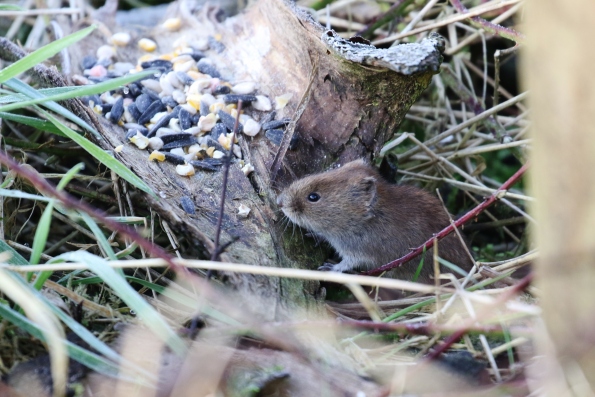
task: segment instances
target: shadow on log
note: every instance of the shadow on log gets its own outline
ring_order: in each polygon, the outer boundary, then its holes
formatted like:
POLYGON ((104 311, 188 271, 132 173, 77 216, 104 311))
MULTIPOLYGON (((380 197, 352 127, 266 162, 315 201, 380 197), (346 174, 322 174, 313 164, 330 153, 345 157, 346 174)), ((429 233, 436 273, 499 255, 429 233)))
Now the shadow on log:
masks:
MULTIPOLYGON (((254 165, 255 171, 248 179, 236 164, 231 167, 221 241, 225 243, 236 237, 240 238, 222 255, 222 260, 262 266, 276 266, 296 268, 316 268, 325 260, 325 252, 315 248, 298 233, 286 232, 275 204, 276 191, 298 177, 358 158, 372 158, 393 134, 411 105, 427 86, 439 67, 443 45, 441 36, 433 35, 418 44, 403 44, 386 50, 342 39, 331 31, 326 31, 305 12, 289 1, 277 0, 261 0, 241 14, 219 23, 211 17, 207 6, 194 11, 191 2, 183 1, 172 5, 165 17, 177 16, 183 19, 184 27, 178 32, 165 34, 161 26, 148 30, 130 30, 134 39, 120 54, 120 60, 136 62, 140 54, 134 38, 151 37, 157 42, 161 52, 170 51, 174 41, 185 36, 192 37, 219 35, 225 48, 222 52, 210 51, 208 55, 218 64, 223 79, 237 81, 249 80, 257 83, 259 92, 272 98, 287 93, 293 95, 288 105, 276 116, 292 118, 280 146, 275 146, 261 134, 253 138, 242 135, 240 143, 246 161, 254 165), (247 219, 238 217, 237 208, 242 203, 253 210, 247 219)), ((124 150, 114 155, 148 184, 160 198, 147 197, 151 206, 175 229, 212 253, 222 183, 221 172, 200 172, 189 178, 177 176, 173 164, 148 162, 146 152, 127 144, 122 129, 97 116, 75 99, 69 106, 96 128, 102 138, 98 143, 107 151, 124 144, 124 150), (197 215, 188 215, 180 205, 183 196, 193 199, 197 215)), ((316 283, 228 273, 227 282, 241 293, 262 299, 259 305, 264 320, 284 319, 296 307, 320 308, 315 302, 316 283)), ((79 65, 81 57, 94 51, 109 38, 104 27, 71 49, 72 65, 79 65)), ((59 86, 67 83, 54 69, 37 66, 36 72, 47 85, 59 86)), ((9 52, 21 51, 4 41, 1 49, 3 57, 10 58, 9 52)), ((117 31, 109 21, 114 19, 105 17, 105 27, 117 31)))

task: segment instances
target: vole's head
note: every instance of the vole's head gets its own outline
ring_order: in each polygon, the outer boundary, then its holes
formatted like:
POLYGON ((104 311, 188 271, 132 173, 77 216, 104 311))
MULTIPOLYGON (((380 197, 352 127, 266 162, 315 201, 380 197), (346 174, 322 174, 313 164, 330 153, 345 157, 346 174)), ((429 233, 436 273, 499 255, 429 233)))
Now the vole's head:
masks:
POLYGON ((278 196, 277 203, 286 216, 296 224, 323 236, 330 234, 349 232, 360 227, 362 223, 374 216, 373 210, 377 199, 377 185, 379 176, 376 170, 360 159, 349 163, 339 168, 324 173, 308 176, 294 182, 278 196))

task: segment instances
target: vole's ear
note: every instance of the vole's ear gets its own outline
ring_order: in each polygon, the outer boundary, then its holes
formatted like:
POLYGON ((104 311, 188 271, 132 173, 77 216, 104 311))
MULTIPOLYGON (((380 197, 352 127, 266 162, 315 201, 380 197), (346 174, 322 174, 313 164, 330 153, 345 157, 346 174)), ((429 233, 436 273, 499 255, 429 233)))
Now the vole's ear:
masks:
POLYGON ((362 179, 360 183, 360 187, 362 188, 363 195, 362 195, 365 201, 365 206, 369 209, 374 206, 377 200, 377 180, 374 176, 369 176, 362 179))

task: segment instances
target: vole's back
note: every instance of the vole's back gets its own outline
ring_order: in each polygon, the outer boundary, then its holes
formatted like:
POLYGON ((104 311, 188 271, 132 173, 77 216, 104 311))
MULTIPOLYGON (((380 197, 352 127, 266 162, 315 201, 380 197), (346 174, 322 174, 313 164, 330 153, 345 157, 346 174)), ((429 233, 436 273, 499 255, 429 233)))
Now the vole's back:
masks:
MULTIPOLYGON (((440 201, 428 192, 411 186, 399 186, 382 183, 378 185, 378 202, 374 209, 375 216, 367 227, 379 231, 375 236, 379 241, 373 244, 367 247, 380 246, 388 248, 377 250, 361 247, 375 262, 385 264, 407 254, 414 248, 418 247, 449 224, 450 220, 440 201)), ((438 242, 438 253, 440 257, 466 270, 470 269, 473 264, 463 244, 456 234, 452 234, 438 242)), ((429 250, 426 254, 413 259, 394 270, 390 276, 411 280, 422 258, 424 262, 420 280, 428 282, 430 276, 433 272, 433 250, 429 250)), ((369 269, 380 266, 376 264, 370 264, 369 269)))

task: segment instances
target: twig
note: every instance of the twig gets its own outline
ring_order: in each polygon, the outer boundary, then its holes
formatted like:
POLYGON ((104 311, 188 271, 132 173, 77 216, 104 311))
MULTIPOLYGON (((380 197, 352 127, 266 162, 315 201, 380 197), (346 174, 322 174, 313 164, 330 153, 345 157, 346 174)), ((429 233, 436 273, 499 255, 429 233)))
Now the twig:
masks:
POLYGON ((36 9, 32 10, 12 11, 0 11, 0 17, 38 16, 39 15, 64 15, 77 14, 81 12, 82 10, 78 8, 58 8, 56 9, 36 9))
POLYGON ((404 8, 410 4, 413 0, 397 0, 385 13, 375 16, 371 21, 366 28, 355 34, 363 37, 367 37, 372 35, 376 29, 384 25, 392 20, 402 12, 404 8))
MULTIPOLYGON (((481 114, 486 111, 484 106, 469 89, 467 89, 459 79, 451 68, 443 65, 442 70, 441 77, 447 87, 457 94, 462 101, 469 106, 475 115, 481 114)), ((490 133, 501 141, 506 134, 506 132, 499 124, 493 115, 484 118, 483 124, 490 133)), ((519 154, 513 150, 515 157, 519 158, 519 154)))
POLYGON ((387 43, 430 30, 436 29, 453 23, 465 20, 475 16, 479 15, 520 2, 522 0, 504 0, 502 1, 498 0, 475 7, 467 12, 466 14, 460 14, 452 16, 436 22, 410 31, 405 33, 400 33, 381 39, 373 41, 372 44, 375 45, 383 44, 387 43))
POLYGON ((494 87, 494 91, 493 106, 497 105, 499 101, 500 79, 500 62, 501 56, 510 54, 515 52, 520 47, 515 46, 513 47, 502 50, 496 50, 494 54, 494 66, 495 70, 494 87))
MULTIPOLYGON (((494 114, 526 98, 528 93, 524 92, 511 99, 491 108, 480 114, 471 118, 466 121, 455 126, 443 132, 424 142, 424 144, 428 146, 433 145, 450 136, 494 114)), ((400 163, 414 154, 422 150, 419 146, 411 149, 403 154, 398 156, 399 162, 400 163)))
POLYGON ((507 189, 519 180, 521 176, 525 173, 528 168, 528 164, 525 164, 512 176, 493 194, 473 209, 453 223, 442 230, 423 244, 410 252, 410 253, 396 260, 372 270, 363 273, 367 275, 376 275, 400 266, 414 258, 433 247, 435 239, 439 241, 454 231, 454 229, 459 227, 478 216, 483 211, 497 200, 500 199, 507 189))
MULTIPOLYGON (((448 338, 437 348, 431 351, 425 359, 428 361, 434 360, 451 346, 471 329, 467 326, 462 328, 454 333, 448 338)), ((530 273, 522 279, 513 287, 512 287, 500 296, 498 300, 493 304, 495 306, 504 302, 527 288, 533 279, 533 273, 530 273)))
POLYGON ((0 162, 20 176, 29 181, 37 190, 61 201, 68 208, 75 209, 86 213, 95 219, 101 222, 109 229, 116 231, 122 235, 128 237, 134 241, 153 256, 163 259, 172 269, 178 272, 188 273, 188 270, 179 266, 172 261, 172 257, 164 250, 160 247, 153 244, 145 239, 131 227, 122 224, 113 220, 84 202, 78 200, 69 194, 63 191, 59 191, 53 186, 45 180, 39 177, 35 172, 24 166, 18 163, 3 152, 0 151, 0 162))
MULTIPOLYGON (((479 31, 470 35, 460 42, 453 47, 447 49, 444 54, 447 55, 451 55, 455 54, 470 44, 477 39, 480 35, 479 31)), ((522 3, 515 5, 492 20, 493 23, 500 23, 506 20, 516 13, 521 7, 522 3)))
MULTIPOLYGON (((500 36, 516 42, 517 44, 522 43, 526 39, 525 35, 512 29, 490 22, 482 18, 476 16, 471 18, 471 23, 476 26, 485 30, 486 32, 499 35, 500 36)), ((470 11, 458 0, 451 0, 451 3, 456 10, 460 13, 465 14, 470 11)))
MULTIPOLYGON (((239 124, 239 120, 242 109, 243 102, 239 99, 237 109, 237 113, 232 134, 229 152, 226 159, 223 177, 223 182, 219 212, 214 243, 214 249, 211 256, 211 261, 217 261, 222 250, 220 248, 220 237, 224 212, 225 199, 226 195, 229 171, 231 164, 231 159, 233 155, 233 147, 239 124)), ((210 270, 207 274, 207 278, 212 277, 212 273, 210 270)))

